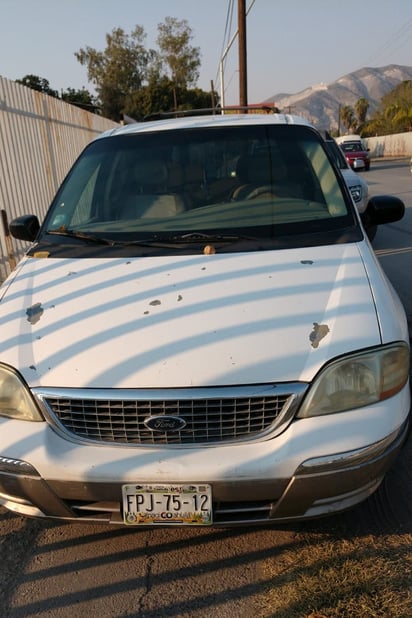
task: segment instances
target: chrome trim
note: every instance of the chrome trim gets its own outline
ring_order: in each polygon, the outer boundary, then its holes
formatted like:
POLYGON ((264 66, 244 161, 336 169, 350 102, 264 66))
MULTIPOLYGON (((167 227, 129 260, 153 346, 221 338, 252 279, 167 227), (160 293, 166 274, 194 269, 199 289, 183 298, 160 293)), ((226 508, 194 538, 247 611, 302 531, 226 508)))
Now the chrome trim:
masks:
POLYGON ((0 494, 0 505, 2 506, 11 512, 28 517, 39 518, 49 518, 41 510, 34 506, 25 502, 21 502, 13 498, 9 499, 0 494))
POLYGON ((104 447, 133 448, 157 448, 178 449, 198 447, 205 447, 214 448, 224 445, 237 444, 247 442, 256 442, 273 438, 283 432, 287 426, 292 420, 308 386, 306 383, 280 383, 282 384, 244 385, 240 386, 158 389, 106 389, 34 388, 32 391, 46 419, 56 432, 65 439, 77 444, 83 444, 104 447), (114 402, 127 401, 146 401, 150 402, 177 401, 215 400, 250 398, 263 398, 265 397, 287 397, 285 402, 275 421, 268 427, 250 437, 244 436, 237 438, 211 442, 153 443, 132 443, 111 441, 107 440, 101 441, 80 436, 68 430, 55 414, 48 404, 48 399, 65 399, 89 401, 110 401, 114 402))
POLYGON ((295 476, 318 474, 324 472, 337 472, 361 466, 365 464, 370 463, 378 458, 388 450, 392 445, 396 445, 399 435, 401 440, 405 430, 405 425, 399 428, 382 440, 363 448, 331 455, 308 459, 301 464, 295 472, 295 476))
POLYGON ((40 477, 40 476, 34 467, 26 461, 17 459, 0 456, 0 473, 11 473, 15 475, 23 475, 27 476, 40 477))

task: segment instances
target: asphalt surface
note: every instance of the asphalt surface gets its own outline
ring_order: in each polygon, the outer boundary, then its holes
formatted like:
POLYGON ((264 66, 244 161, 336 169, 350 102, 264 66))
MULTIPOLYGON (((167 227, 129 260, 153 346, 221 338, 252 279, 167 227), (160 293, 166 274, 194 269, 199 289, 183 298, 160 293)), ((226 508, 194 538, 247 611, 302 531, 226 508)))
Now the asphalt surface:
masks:
MULTIPOLYGON (((267 586, 277 584, 268 580, 263 568, 264 562, 281 560, 284 550, 298 550, 304 542, 302 533, 313 530, 326 539, 338 528, 347 530, 351 536, 368 533, 384 534, 412 532, 412 440, 408 441, 379 491, 365 503, 342 515, 294 526, 223 529, 162 529, 144 530, 114 529, 107 526, 68 525, 25 519, 0 509, 0 618, 53 617, 76 618, 82 616, 105 618, 123 617, 156 618, 166 616, 177 617, 210 618, 265 616, 261 609, 267 586)), ((400 222, 380 227, 373 245, 377 256, 403 301, 412 330, 412 176, 409 169, 409 160, 372 161, 371 171, 361 173, 369 183, 371 194, 392 193, 402 198, 407 206, 405 218, 400 222)))
MULTIPOLYGON (((378 230, 373 246, 376 254, 386 274, 400 297, 405 309, 409 326, 410 339, 412 336, 412 288, 411 284, 412 262, 412 176, 409 157, 373 161, 369 172, 361 173, 369 185, 370 195, 383 194, 394 194, 404 201, 406 208, 405 216, 401 221, 382 226, 378 230)), ((366 518, 368 524, 382 530, 398 530, 412 531, 412 440, 411 436, 395 465, 388 473, 379 491, 359 509, 360 514, 366 518)))

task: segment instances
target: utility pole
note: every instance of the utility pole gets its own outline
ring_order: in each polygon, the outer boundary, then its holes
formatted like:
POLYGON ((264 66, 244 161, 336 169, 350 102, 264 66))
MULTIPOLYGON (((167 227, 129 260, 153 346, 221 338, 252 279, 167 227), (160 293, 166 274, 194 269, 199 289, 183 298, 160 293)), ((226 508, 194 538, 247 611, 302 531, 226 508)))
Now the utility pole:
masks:
POLYGON ((247 87, 247 56, 246 33, 246 0, 238 0, 238 30, 239 38, 238 36, 239 58, 239 106, 248 106, 247 87))
POLYGON ((340 132, 341 130, 341 104, 339 104, 338 109, 338 136, 342 135, 341 134, 340 132))
MULTIPOLYGON (((230 49, 237 37, 240 39, 239 23, 238 28, 232 37, 228 45, 222 55, 220 62, 220 103, 222 108, 225 109, 225 98, 224 75, 224 61, 230 49)), ((244 49, 244 66, 243 73, 246 79, 246 18, 254 4, 256 0, 252 0, 248 9, 245 15, 245 19, 239 20, 242 21, 244 26, 242 36, 243 41, 242 46, 244 49)), ((238 13, 244 14, 244 8, 245 2, 243 2, 243 9, 238 5, 238 13)), ((247 83, 245 83, 243 88, 246 93, 246 101, 245 105, 247 105, 247 83)), ((243 97, 240 97, 241 102, 243 97)), ((239 43, 239 50, 241 46, 239 43)), ((238 104, 242 106, 242 103, 238 104)))
POLYGON ((212 79, 211 81, 211 106, 213 109, 213 114, 215 114, 215 109, 216 105, 215 98, 214 83, 212 79))

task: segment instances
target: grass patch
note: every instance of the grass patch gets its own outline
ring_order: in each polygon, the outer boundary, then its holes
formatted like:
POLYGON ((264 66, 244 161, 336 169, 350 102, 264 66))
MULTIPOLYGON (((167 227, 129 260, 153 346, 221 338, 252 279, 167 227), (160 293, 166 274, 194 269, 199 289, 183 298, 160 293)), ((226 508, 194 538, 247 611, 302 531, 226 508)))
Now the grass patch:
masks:
POLYGON ((265 617, 274 618, 410 618, 412 614, 412 534, 366 535, 348 538, 320 533, 299 531, 299 549, 284 552, 273 560, 265 562, 265 577, 270 583, 265 594, 265 617))

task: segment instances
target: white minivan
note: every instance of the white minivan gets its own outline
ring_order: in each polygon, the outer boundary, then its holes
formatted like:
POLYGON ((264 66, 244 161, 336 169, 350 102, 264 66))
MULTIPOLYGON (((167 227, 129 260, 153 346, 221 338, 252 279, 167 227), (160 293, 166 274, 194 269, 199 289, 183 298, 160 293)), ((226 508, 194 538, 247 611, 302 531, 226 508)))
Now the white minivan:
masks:
MULTIPOLYGON (((410 406, 408 330, 404 310, 375 257, 348 188, 318 132, 302 118, 280 114, 233 114, 157 119, 109 131, 87 147, 68 174, 42 223, 29 213, 10 224, 12 236, 31 242, 26 255, 0 289, 0 504, 19 514, 70 521, 109 523, 134 527, 168 525, 226 525, 291 521, 331 514, 355 505, 376 490, 407 436, 410 406)), ((377 225, 401 219, 405 207, 397 197, 375 196, 368 203, 370 222, 377 225)))

